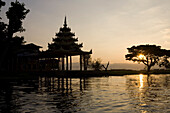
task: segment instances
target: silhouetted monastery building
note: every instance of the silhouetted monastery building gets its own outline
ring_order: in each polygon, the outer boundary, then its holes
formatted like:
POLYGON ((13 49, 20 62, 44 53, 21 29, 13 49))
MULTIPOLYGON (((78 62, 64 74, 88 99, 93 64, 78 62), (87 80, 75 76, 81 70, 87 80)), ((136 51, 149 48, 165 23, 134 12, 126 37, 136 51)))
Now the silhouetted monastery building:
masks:
POLYGON ((40 68, 39 57, 40 51, 39 49, 43 47, 39 46, 38 46, 32 43, 24 45, 17 46, 19 47, 15 46, 10 46, 15 49, 12 50, 14 51, 9 51, 8 49, 6 56, 5 56, 2 68, 1 67, 0 71, 4 72, 8 71, 6 72, 22 72, 35 71, 39 71, 41 67, 40 68))
POLYGON ((89 55, 92 54, 92 50, 88 51, 84 51, 80 49, 83 47, 83 44, 78 44, 78 38, 74 38, 75 34, 71 32, 71 30, 68 26, 67 28, 66 16, 64 22, 63 28, 62 26, 57 34, 56 32, 56 38, 53 38, 53 39, 52 43, 48 44, 48 50, 44 51, 41 52, 40 50, 41 46, 36 45, 32 43, 24 45, 20 45, 17 49, 14 45, 10 47, 16 48, 15 51, 8 51, 8 55, 7 53, 8 58, 5 59, 3 67, 0 71, 17 72, 30 72, 43 71, 62 70, 62 71, 67 70, 72 70, 72 57, 75 56, 79 56, 80 60, 79 59, 80 66, 80 70, 82 71, 84 66, 84 70, 87 70, 89 55))
POLYGON ((71 32, 71 28, 67 27, 67 25, 66 16, 64 22, 63 28, 62 26, 57 34, 56 32, 56 38, 53 38, 53 42, 50 44, 48 44, 48 50, 44 52, 40 55, 43 55, 40 57, 43 57, 47 59, 57 59, 59 63, 58 66, 59 64, 58 70, 72 70, 72 56, 80 56, 80 70, 83 70, 83 66, 85 71, 86 69, 87 71, 87 65, 90 53, 91 54, 92 54, 92 50, 88 51, 82 51, 81 48, 83 47, 83 43, 79 44, 76 42, 78 42, 78 38, 74 38, 75 34, 71 32), (66 68, 65 66, 66 63, 66 68), (60 64, 62 65, 59 65, 60 64))
POLYGON ((38 57, 40 53, 40 50, 39 49, 43 47, 39 46, 38 46, 32 43, 24 45, 22 45, 21 48, 17 54, 17 58, 15 66, 17 68, 15 69, 18 73, 18 71, 22 72, 29 71, 39 71, 41 67, 40 66, 39 57, 38 57))
POLYGON ((31 44, 23 45, 22 44, 22 49, 19 50, 21 51, 17 53, 17 58, 16 62, 17 61, 15 65, 16 69, 14 69, 18 72, 23 72, 36 71, 34 72, 39 71, 48 71, 56 69, 58 69, 58 67, 59 61, 56 59, 49 59, 43 58, 39 49, 43 47, 39 46, 38 46, 32 43, 31 44))

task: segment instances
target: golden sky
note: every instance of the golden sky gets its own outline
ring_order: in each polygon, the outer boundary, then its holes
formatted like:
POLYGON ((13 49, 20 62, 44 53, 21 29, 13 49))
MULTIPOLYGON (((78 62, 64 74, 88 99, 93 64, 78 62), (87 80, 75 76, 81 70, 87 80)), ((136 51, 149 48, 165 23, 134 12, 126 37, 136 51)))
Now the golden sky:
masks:
MULTIPOLYGON (((83 50, 88 50, 93 49, 93 58, 101 58, 103 62, 109 61, 112 63, 125 63, 130 62, 125 60, 125 54, 127 54, 127 48, 134 45, 147 44, 154 44, 159 45, 166 49, 170 49, 170 6, 170 0, 18 0, 21 2, 25 2, 26 8, 30 9, 30 13, 29 13, 24 21, 24 27, 27 31, 17 35, 23 35, 28 44, 29 43, 33 42, 44 47, 42 48, 46 51, 48 43, 51 43, 53 37, 55 37, 55 33, 59 31, 59 28, 63 26, 64 18, 66 14, 67 17, 68 25, 76 35, 79 39, 79 43, 83 43, 83 50)), ((11 1, 16 1, 14 0, 3 0, 6 2, 6 6, 2 8, 1 15, 4 17, 3 20, 6 21, 4 11, 6 11, 11 1)))

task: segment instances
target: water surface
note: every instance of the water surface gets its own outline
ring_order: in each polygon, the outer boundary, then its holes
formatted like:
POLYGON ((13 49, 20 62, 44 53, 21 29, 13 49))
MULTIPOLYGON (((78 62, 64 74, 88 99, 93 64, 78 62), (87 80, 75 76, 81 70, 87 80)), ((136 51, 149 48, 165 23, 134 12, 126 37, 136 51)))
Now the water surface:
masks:
POLYGON ((0 112, 9 113, 23 113, 27 112, 36 113, 67 113, 71 112, 86 113, 125 113, 129 112, 134 113, 170 113, 170 75, 149 75, 151 76, 143 75, 128 75, 124 76, 97 77, 81 79, 79 78, 66 78, 44 77, 40 77, 36 79, 24 79, 12 80, 6 79, 0 80, 0 112))

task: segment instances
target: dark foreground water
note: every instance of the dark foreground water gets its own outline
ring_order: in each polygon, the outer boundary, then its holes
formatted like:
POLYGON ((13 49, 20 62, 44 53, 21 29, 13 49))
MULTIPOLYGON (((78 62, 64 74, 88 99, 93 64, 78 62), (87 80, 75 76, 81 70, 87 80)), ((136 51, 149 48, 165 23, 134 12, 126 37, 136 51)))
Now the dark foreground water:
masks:
POLYGON ((40 77, 36 79, 12 80, 6 79, 0 80, 0 113, 23 113, 27 112, 36 113, 70 113, 74 112, 85 113, 128 113, 170 113, 170 75, 152 75, 148 77, 147 75, 129 75, 127 76, 121 76, 99 77, 82 79, 78 78, 66 79, 50 77, 40 77))

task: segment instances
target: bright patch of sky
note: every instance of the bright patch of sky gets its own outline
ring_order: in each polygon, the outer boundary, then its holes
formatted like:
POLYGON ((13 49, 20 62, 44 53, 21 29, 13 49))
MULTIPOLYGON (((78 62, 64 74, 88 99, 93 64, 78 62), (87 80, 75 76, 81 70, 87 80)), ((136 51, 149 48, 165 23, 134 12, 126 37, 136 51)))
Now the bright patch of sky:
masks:
MULTIPOLYGON (((48 43, 51 43, 53 37, 55 37, 55 33, 59 31, 59 28, 63 25, 65 14, 67 17, 68 25, 76 35, 79 39, 79 43, 83 43, 84 45, 83 50, 88 50, 93 49, 93 58, 101 58, 105 62, 109 61, 112 63, 121 63, 130 62, 125 60, 125 56, 127 53, 127 48, 134 45, 147 44, 154 44, 159 45, 166 49, 170 49, 170 10, 169 3, 170 5, 170 0, 19 0, 20 2, 24 2, 27 8, 30 9, 30 13, 29 13, 24 21, 24 28, 26 28, 26 32, 17 35, 23 35, 28 43, 33 42, 44 47, 42 48, 46 51, 48 43)), ((6 0, 7 4, 4 8, 3 6, 2 8, 1 16, 6 11, 11 1, 15 0, 6 0)), ((5 15, 3 19, 5 20, 5 15)))

